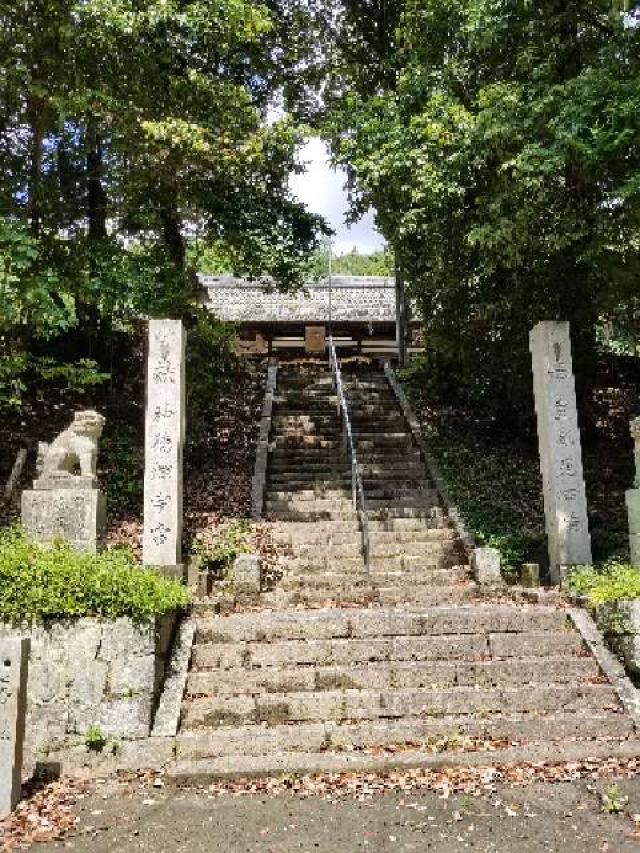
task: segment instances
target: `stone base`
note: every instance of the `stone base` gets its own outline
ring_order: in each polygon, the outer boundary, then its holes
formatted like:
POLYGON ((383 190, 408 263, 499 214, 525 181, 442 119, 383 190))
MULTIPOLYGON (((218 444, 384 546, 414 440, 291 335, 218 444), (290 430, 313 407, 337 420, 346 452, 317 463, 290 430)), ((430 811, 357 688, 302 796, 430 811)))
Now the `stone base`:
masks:
POLYGON ((104 494, 98 490, 61 488, 60 489, 24 491, 22 497, 22 523, 27 535, 31 540, 44 544, 50 544, 57 538, 61 538, 69 542, 74 549, 95 553, 97 549, 106 521, 106 500, 104 494))
POLYGON ((163 566, 146 567, 149 568, 153 568, 167 577, 167 578, 179 580, 183 580, 185 575, 185 565, 181 563, 179 564, 163 566))
POLYGON ((472 566, 474 577, 477 583, 483 585, 494 585, 502 583, 500 554, 497 549, 486 547, 475 549, 472 554, 472 566))
POLYGON ((238 593, 250 594, 260 593, 261 589, 261 561, 258 555, 252 554, 241 554, 236 557, 233 567, 233 580, 234 590, 238 593))

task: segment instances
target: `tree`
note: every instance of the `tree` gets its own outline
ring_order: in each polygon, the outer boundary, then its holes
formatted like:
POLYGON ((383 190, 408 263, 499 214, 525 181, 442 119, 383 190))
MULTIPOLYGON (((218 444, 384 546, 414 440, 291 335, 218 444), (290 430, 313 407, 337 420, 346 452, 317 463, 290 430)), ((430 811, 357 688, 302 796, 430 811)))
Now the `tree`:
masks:
MULTIPOLYGON (((239 267, 252 274, 269 273, 285 286, 294 287, 302 277, 307 253, 314 248, 320 223, 293 200, 287 187, 301 133, 289 118, 267 122, 267 110, 274 95, 284 84, 289 65, 280 61, 285 15, 276 3, 258 4, 244 0, 156 0, 0 0, 0 168, 0 214, 5 217, 5 230, 22 234, 27 227, 37 256, 34 271, 53 269, 56 286, 50 290, 41 278, 44 300, 67 304, 69 296, 85 326, 98 324, 100 315, 145 311, 181 314, 194 298, 194 278, 187 264, 184 233, 190 228, 225 245, 239 267)), ((6 268, 12 265, 7 240, 3 245, 6 268)))
POLYGON ((640 107, 640 32, 605 0, 530 3, 526 0, 460 0, 445 4, 436 0, 409 0, 392 5, 393 37, 371 40, 369 22, 360 23, 356 8, 366 11, 368 3, 344 3, 338 18, 343 35, 369 51, 380 45, 379 61, 385 72, 372 85, 357 67, 350 50, 342 53, 333 73, 333 94, 325 125, 337 161, 351 170, 354 210, 375 208, 380 229, 396 254, 428 330, 433 358, 454 368, 452 379, 502 402, 513 399, 514 390, 529 386, 527 331, 536 320, 558 317, 572 320, 579 370, 586 370, 592 358, 597 320, 627 299, 639 273, 640 107))

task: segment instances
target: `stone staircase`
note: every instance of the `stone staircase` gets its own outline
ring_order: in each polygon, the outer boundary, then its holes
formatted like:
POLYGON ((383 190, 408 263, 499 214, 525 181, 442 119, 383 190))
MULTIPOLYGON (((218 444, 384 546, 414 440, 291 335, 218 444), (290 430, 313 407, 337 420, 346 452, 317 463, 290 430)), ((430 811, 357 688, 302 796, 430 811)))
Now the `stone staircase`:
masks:
POLYGON ((593 644, 570 609, 532 604, 491 603, 480 596, 469 576, 464 553, 382 372, 357 370, 344 374, 364 481, 371 538, 370 570, 365 565, 358 517, 352 505, 350 465, 343 445, 331 375, 322 365, 281 368, 273 413, 266 505, 274 536, 287 553, 280 561, 280 578, 255 609, 223 616, 199 615, 171 776, 181 780, 345 770, 385 771, 391 768, 568 760, 640 754, 633 721, 618 681, 612 684, 600 665, 607 655, 593 656, 593 644))
POLYGON ((331 372, 317 366, 308 372, 295 368, 282 369, 274 408, 272 446, 267 487, 266 514, 273 523, 274 540, 288 549, 291 555, 279 562, 283 577, 271 597, 276 606, 377 602, 381 604, 462 602, 474 595, 463 551, 442 508, 405 420, 382 372, 354 371, 344 376, 363 480, 370 530, 370 568, 365 567, 360 528, 352 500, 351 468, 343 440, 331 372))

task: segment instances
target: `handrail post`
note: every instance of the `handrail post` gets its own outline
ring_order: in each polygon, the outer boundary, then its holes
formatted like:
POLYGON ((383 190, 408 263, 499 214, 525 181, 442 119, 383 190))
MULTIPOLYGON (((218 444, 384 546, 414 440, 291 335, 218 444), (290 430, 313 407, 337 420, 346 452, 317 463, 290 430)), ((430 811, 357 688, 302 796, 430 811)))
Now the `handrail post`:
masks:
POLYGON ((370 571, 370 548, 368 519, 363 484, 359 468, 357 456, 347 403, 342 380, 341 372, 332 335, 329 335, 329 362, 333 377, 337 399, 337 413, 341 422, 344 447, 344 451, 350 455, 352 478, 352 497, 354 509, 357 514, 362 536, 362 551, 366 569, 370 571))

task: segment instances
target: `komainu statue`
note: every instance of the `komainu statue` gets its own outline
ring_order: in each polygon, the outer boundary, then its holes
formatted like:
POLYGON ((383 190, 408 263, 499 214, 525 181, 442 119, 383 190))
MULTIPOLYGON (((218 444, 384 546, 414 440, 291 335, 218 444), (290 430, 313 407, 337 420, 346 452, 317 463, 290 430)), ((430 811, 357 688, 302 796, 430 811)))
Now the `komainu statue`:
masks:
POLYGON ((98 442, 103 430, 105 418, 96 411, 88 410, 76 412, 72 424, 55 438, 50 444, 39 442, 37 468, 38 477, 34 484, 35 489, 60 488, 96 488, 98 442))

